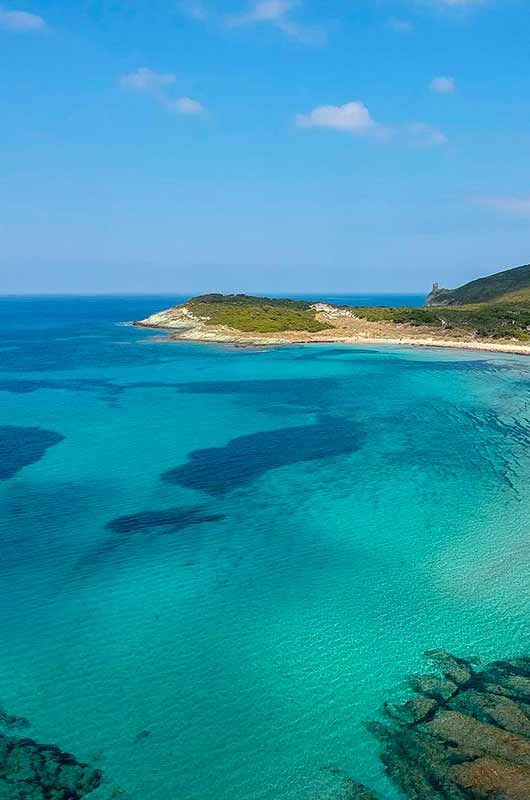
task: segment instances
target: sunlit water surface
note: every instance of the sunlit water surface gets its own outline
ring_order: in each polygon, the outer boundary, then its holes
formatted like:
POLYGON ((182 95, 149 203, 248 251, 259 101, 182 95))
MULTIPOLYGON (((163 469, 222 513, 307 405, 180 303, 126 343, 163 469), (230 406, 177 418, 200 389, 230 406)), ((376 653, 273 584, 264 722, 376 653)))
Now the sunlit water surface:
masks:
POLYGON ((34 739, 55 743, 104 769, 106 783, 93 797, 106 800, 118 785, 130 800, 322 800, 339 796, 341 775, 353 775, 393 799, 362 721, 374 717, 385 699, 401 696, 405 674, 422 668, 421 651, 437 646, 490 658, 529 652, 530 546, 530 359, 451 351, 325 345, 257 350, 159 342, 153 333, 115 325, 168 305, 169 298, 0 300, 3 335, 0 347, 0 424, 1 598, 0 701, 12 713, 30 718, 34 739))

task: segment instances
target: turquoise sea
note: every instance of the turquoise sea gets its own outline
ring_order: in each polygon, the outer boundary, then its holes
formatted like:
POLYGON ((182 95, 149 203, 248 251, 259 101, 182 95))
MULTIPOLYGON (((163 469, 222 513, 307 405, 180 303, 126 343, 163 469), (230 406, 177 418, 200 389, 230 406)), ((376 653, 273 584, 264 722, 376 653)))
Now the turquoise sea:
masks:
MULTIPOLYGON (((53 743, 103 768, 106 781, 93 800, 109 800, 118 785, 129 800, 332 800, 340 797, 342 775, 366 782, 394 800, 362 721, 375 717, 384 700, 401 697, 406 674, 424 668, 421 652, 436 646, 489 659, 530 652, 530 361, 522 357, 424 349, 322 345, 256 350, 159 341, 155 333, 117 325, 171 304, 176 298, 5 298, 1 300, 0 387, 0 581, 1 595, 0 702, 11 713, 28 717, 32 739, 53 743)), ((421 302, 421 298, 364 298, 364 302, 421 302)))

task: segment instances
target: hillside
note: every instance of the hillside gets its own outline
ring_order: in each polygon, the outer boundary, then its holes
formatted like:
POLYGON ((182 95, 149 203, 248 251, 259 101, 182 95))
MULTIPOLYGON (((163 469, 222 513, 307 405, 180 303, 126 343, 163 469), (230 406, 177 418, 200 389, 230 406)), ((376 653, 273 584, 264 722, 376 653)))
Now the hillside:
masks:
POLYGON ((459 343, 503 343, 524 344, 530 342, 530 302, 513 301, 424 307, 353 307, 332 305, 328 303, 236 295, 207 294, 193 298, 182 304, 163 310, 135 323, 139 326, 167 330, 172 339, 209 342, 224 342, 243 345, 269 345, 301 342, 376 341, 434 344, 442 346, 455 346, 459 343))
POLYGON ((316 332, 326 329, 328 325, 317 320, 313 306, 310 302, 285 299, 274 299, 241 294, 235 295, 208 294, 196 297, 186 303, 189 312, 209 325, 224 325, 239 331, 265 333, 289 331, 301 331, 316 332))
POLYGON ((274 334, 291 331, 317 333, 331 327, 328 323, 317 319, 317 311, 315 305, 305 301, 257 297, 241 294, 233 295, 207 294, 195 297, 183 304, 160 312, 139 323, 150 327, 210 329, 223 328, 243 333, 262 334, 274 334))
POLYGON ((475 280, 453 290, 444 289, 435 284, 427 300, 427 306, 458 306, 482 303, 530 303, 530 264, 515 268, 505 270, 490 276, 475 280))
POLYGON ((429 330, 436 338, 451 333, 460 340, 476 339, 491 340, 507 340, 525 342, 530 341, 530 302, 515 302, 508 303, 479 303, 468 305, 442 305, 425 308, 390 308, 369 307, 355 309, 356 316, 371 322, 388 322, 401 327, 429 330))

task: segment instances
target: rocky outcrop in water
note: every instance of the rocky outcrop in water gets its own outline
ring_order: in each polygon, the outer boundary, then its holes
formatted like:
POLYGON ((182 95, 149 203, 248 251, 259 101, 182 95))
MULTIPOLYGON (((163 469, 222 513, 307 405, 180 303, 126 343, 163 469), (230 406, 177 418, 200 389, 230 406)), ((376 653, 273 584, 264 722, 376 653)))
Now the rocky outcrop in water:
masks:
MULTIPOLYGON (((433 650, 424 654, 435 666, 437 674, 413 675, 408 681, 416 696, 400 706, 385 704, 386 723, 374 722, 367 727, 382 744, 381 759, 390 780, 411 800, 530 800, 530 657, 501 661, 479 668, 476 661, 458 658, 442 650, 433 650)), ((352 783, 352 798, 373 800, 377 797, 363 786, 352 783)))
POLYGON ((99 786, 102 778, 101 772, 77 761, 73 756, 52 745, 43 745, 27 738, 13 737, 0 734, 0 800, 80 800, 99 786))

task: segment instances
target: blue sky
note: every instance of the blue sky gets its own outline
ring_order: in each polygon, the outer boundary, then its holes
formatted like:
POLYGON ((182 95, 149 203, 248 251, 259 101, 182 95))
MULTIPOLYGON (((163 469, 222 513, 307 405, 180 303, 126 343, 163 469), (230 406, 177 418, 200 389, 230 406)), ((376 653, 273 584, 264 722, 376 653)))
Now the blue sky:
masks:
POLYGON ((0 2, 1 126, 0 237, 1 292, 172 292, 227 291, 300 292, 425 291, 434 280, 451 286, 485 273, 530 261, 530 18, 527 0, 213 0, 23 0, 17 4, 0 2))

